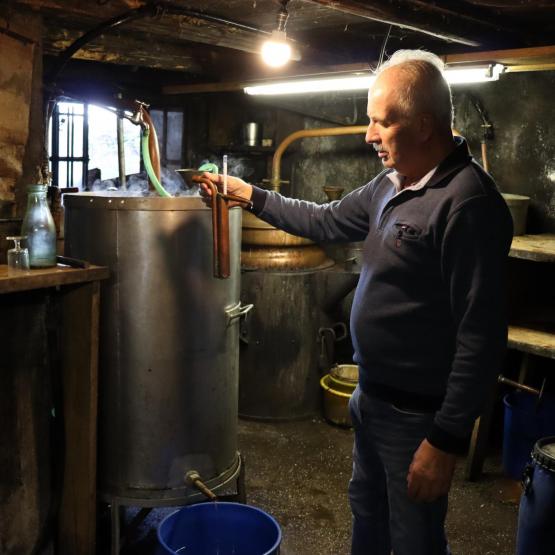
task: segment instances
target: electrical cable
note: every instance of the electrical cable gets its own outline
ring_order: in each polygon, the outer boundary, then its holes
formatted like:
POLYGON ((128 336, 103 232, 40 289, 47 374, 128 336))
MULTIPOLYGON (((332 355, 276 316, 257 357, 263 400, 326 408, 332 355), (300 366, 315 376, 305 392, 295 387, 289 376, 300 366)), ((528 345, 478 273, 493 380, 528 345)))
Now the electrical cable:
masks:
POLYGON ((378 69, 382 65, 385 54, 386 46, 392 29, 392 25, 389 25, 389 27, 383 42, 379 58, 378 65, 378 69))

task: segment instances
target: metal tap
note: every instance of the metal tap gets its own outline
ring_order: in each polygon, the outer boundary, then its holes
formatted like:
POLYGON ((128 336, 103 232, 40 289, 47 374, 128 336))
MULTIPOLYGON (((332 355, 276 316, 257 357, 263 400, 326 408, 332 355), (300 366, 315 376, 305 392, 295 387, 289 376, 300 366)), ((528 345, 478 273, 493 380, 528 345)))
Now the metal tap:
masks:
POLYGON ((186 473, 185 478, 185 484, 195 487, 202 493, 212 501, 216 501, 217 497, 203 482, 198 472, 194 470, 191 470, 186 473))

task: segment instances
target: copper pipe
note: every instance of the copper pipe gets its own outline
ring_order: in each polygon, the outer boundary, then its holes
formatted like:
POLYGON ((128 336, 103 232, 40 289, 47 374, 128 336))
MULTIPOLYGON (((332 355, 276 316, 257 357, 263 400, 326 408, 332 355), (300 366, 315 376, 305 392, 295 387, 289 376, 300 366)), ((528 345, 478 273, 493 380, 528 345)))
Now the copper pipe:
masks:
MULTIPOLYGON (((146 109, 141 108, 143 120, 149 125, 149 153, 152 166, 155 174, 159 181, 161 180, 161 169, 159 147, 158 139, 152 118, 146 109)), ((154 187, 149 178, 149 189, 153 191, 154 187)))
POLYGON ((209 178, 201 176, 195 181, 204 183, 211 191, 212 224, 213 240, 213 274, 215 278, 224 279, 230 277, 230 258, 229 235, 229 210, 226 201, 218 191, 217 187, 209 178))
POLYGON ((185 483, 196 488, 207 497, 212 501, 216 501, 217 497, 212 490, 207 487, 202 480, 198 472, 194 470, 190 470, 185 476, 185 483))
POLYGON ((365 134, 367 130, 367 126, 346 126, 344 127, 299 130, 287 136, 278 146, 274 154, 272 162, 272 168, 271 189, 279 192, 281 184, 280 174, 281 158, 285 149, 295 140, 307 137, 336 136, 359 134, 365 134))
POLYGON ((229 232, 229 211, 227 202, 220 194, 216 195, 216 200, 218 219, 217 231, 218 237, 218 273, 216 277, 224 279, 230 277, 230 255, 229 232))
POLYGON ((526 392, 540 396, 543 389, 539 390, 530 386, 523 384, 507 378, 501 375, 498 378, 498 382, 500 383, 509 385, 526 392))
POLYGON ((489 172, 488 160, 487 155, 487 145, 485 140, 484 139, 481 143, 481 147, 482 163, 483 169, 487 172, 489 172))

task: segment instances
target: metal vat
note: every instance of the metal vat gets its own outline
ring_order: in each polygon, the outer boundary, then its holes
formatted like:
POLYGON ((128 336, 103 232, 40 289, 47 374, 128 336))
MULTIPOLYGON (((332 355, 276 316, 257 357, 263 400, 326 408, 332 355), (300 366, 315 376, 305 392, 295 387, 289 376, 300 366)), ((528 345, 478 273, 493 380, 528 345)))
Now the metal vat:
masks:
POLYGON ((240 208, 230 210, 231 279, 219 280, 212 277, 212 241, 211 214, 198 197, 150 198, 79 194, 65 196, 65 254, 110 267, 111 275, 101 291, 99 406, 99 461, 98 484, 100 496, 106 500, 129 505, 148 506, 185 504, 200 498, 198 492, 185 485, 184 476, 189 470, 196 470, 206 485, 215 491, 237 477, 240 465, 237 450, 238 354, 240 303, 239 299, 241 214, 240 208))
POLYGON ((307 418, 317 413, 319 406, 318 381, 319 377, 318 358, 319 353, 318 330, 322 323, 314 286, 315 272, 270 272, 255 271, 242 273, 242 298, 255 306, 245 330, 240 351, 240 375, 239 414, 243 417, 267 420, 287 420, 307 418))
POLYGON ((330 266, 333 262, 327 257, 323 249, 310 240, 287 233, 259 219, 250 212, 245 212, 243 217, 241 265, 243 269, 256 270, 271 270, 278 271, 307 270, 330 266))

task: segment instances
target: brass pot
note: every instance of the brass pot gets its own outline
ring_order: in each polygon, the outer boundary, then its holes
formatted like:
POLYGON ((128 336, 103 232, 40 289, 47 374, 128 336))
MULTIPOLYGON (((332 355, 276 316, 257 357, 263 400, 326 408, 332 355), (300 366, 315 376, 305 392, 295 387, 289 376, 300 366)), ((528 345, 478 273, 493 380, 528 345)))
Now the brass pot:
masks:
POLYGON ((323 249, 310 240, 284 232, 259 219, 247 211, 243 216, 241 264, 243 269, 256 270, 300 270, 319 269, 331 266, 334 262, 329 259, 323 249))
POLYGON ((330 370, 330 386, 341 391, 352 393, 358 382, 358 365, 350 364, 335 364, 330 370))
POLYGON ((243 245, 241 253, 241 265, 243 269, 250 270, 267 269, 280 270, 298 270, 321 269, 331 266, 334 263, 329 259, 321 248, 314 244, 306 247, 289 248, 255 247, 248 245, 243 245))
POLYGON ((320 381, 320 385, 323 391, 323 399, 324 417, 330 422, 339 426, 347 427, 351 427, 352 423, 348 407, 350 398, 356 386, 356 384, 350 388, 350 392, 346 386, 348 385, 345 381, 341 386, 344 390, 337 389, 333 384, 330 374, 325 374, 320 381))
POLYGON ((296 236, 280 230, 256 217, 252 213, 244 212, 242 226, 242 245, 284 247, 291 247, 309 245, 314 245, 314 243, 308 239, 296 236))

